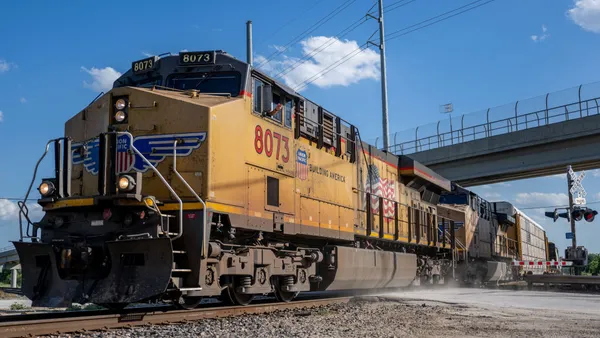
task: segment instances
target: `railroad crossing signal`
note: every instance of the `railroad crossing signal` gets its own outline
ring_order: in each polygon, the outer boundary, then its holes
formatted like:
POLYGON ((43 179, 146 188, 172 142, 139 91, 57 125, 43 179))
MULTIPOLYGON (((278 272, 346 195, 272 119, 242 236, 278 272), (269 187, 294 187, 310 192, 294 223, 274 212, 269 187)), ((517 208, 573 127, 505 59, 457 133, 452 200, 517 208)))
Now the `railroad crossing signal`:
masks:
POLYGON ((599 213, 595 210, 588 209, 584 214, 584 217, 587 222, 592 222, 597 214, 599 213))
POLYGON ((554 223, 559 218, 558 209, 555 209, 554 212, 545 212, 545 215, 548 217, 553 218, 554 223))
POLYGON ((566 218, 568 222, 572 218, 576 221, 580 221, 584 219, 588 222, 592 222, 595 218, 598 213, 597 211, 586 207, 582 207, 576 206, 571 213, 567 211, 562 213, 558 213, 559 209, 556 209, 552 212, 545 212, 545 216, 551 218, 555 221, 559 218, 566 218))
POLYGON ((585 190, 582 185, 582 181, 585 176, 585 172, 583 171, 578 175, 569 167, 568 175, 569 175, 572 181, 571 186, 569 190, 572 195, 576 195, 574 194, 577 193, 576 204, 585 204, 585 198, 587 194, 585 190))

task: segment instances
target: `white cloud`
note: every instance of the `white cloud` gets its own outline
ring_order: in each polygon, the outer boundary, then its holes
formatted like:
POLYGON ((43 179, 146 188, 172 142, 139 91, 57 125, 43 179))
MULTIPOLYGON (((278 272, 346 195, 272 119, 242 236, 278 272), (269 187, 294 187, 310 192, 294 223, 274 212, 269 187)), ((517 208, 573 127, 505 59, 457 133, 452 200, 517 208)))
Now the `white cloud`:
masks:
POLYGON ((3 112, 1 110, 0 112, 0 123, 3 122, 4 116, 3 112))
POLYGON ((151 57, 154 56, 154 55, 148 52, 142 51, 141 54, 147 57, 151 57))
POLYGON ((590 173, 592 177, 600 177, 600 169, 596 169, 588 171, 589 175, 590 173))
POLYGON ((275 45, 270 45, 269 47, 274 49, 278 52, 283 52, 287 49, 283 46, 277 45, 273 44, 275 45))
MULTIPOLYGON (((0 199, 0 221, 17 221, 19 216, 19 208, 16 202, 11 201, 6 199, 0 199)), ((32 222, 39 221, 43 215, 42 207, 37 204, 32 203, 32 204, 27 203, 28 209, 28 214, 29 218, 32 222)))
POLYGON ((568 205, 568 198, 567 194, 563 193, 549 193, 533 192, 531 193, 518 193, 516 197, 516 202, 519 206, 524 207, 547 206, 551 206, 568 205))
POLYGON ((535 42, 539 42, 543 41, 549 37, 551 35, 547 34, 546 35, 547 29, 548 28, 544 25, 542 25, 542 34, 540 35, 531 35, 530 38, 535 42))
POLYGON ((0 60, 0 73, 8 72, 11 69, 16 68, 16 65, 5 60, 1 59, 0 60))
POLYGON ((27 100, 23 97, 22 96, 19 100, 22 104, 23 102, 23 104, 27 102, 27 100))
POLYGON ((86 81, 83 82, 83 86, 97 92, 107 91, 111 89, 115 80, 122 74, 111 67, 107 67, 100 69, 93 67, 90 69, 84 68, 86 67, 81 67, 82 70, 89 74, 92 78, 91 84, 86 81))
POLYGON ((585 30, 590 31, 596 33, 600 33, 600 0, 576 0, 574 3, 574 7, 568 10, 566 14, 572 20, 578 25, 585 30))
POLYGON ((5 199, 0 199, 0 220, 6 221, 7 220, 13 220, 17 219, 18 215, 18 208, 17 204, 9 200, 5 199))
MULTIPOLYGON (((359 53, 359 46, 357 42, 352 40, 340 40, 334 37, 318 36, 308 38, 300 42, 302 55, 309 59, 301 61, 301 58, 284 55, 278 59, 274 59, 260 67, 265 71, 275 76, 279 76, 289 87, 301 89, 305 81, 313 81, 312 84, 322 88, 327 88, 333 86, 347 86, 365 79, 378 79, 380 74, 379 65, 379 54, 369 48, 359 53), (341 58, 346 62, 340 63, 341 58)), ((258 55, 255 62, 258 66, 266 62, 265 57, 258 55)))
POLYGON ((490 200, 495 200, 493 201, 500 200, 502 196, 499 193, 495 192, 484 192, 482 196, 489 201, 490 200))

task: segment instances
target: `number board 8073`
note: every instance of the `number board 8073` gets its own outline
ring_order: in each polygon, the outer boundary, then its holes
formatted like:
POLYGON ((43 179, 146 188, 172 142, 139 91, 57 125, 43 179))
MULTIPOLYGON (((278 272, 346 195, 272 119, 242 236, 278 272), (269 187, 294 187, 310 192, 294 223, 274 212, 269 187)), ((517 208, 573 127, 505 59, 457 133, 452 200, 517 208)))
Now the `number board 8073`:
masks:
POLYGON ((208 52, 183 52, 179 54, 179 63, 182 65, 198 65, 215 64, 215 51, 210 51, 208 52))
POLYGON ((158 60, 158 57, 154 56, 148 58, 132 62, 132 66, 131 68, 134 74, 138 74, 143 73, 154 70, 156 68, 156 64, 158 60))

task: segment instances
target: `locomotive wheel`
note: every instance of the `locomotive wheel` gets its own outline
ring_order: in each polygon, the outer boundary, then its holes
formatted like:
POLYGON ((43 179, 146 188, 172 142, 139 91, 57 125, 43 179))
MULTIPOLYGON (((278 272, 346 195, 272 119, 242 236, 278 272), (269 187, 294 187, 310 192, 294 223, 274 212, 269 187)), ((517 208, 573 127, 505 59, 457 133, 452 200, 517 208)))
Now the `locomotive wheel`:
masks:
POLYGON ((274 284, 274 293, 277 300, 281 302, 286 302, 286 303, 291 301, 300 293, 298 292, 283 291, 281 288, 281 284, 282 280, 280 278, 272 279, 272 283, 274 284))
POLYGON ((233 305, 243 305, 241 306, 248 305, 253 299, 255 295, 249 294, 245 294, 241 293, 236 290, 238 285, 237 279, 235 279, 230 283, 229 283, 227 287, 222 291, 221 298, 225 303, 233 305))
POLYGON ((277 300, 281 302, 290 302, 300 293, 298 292, 294 292, 282 291, 279 286, 275 286, 275 291, 274 293, 277 300))
POLYGON ((190 310, 195 308, 201 303, 202 299, 202 297, 190 297, 182 296, 179 300, 177 304, 177 306, 181 308, 181 309, 190 310))

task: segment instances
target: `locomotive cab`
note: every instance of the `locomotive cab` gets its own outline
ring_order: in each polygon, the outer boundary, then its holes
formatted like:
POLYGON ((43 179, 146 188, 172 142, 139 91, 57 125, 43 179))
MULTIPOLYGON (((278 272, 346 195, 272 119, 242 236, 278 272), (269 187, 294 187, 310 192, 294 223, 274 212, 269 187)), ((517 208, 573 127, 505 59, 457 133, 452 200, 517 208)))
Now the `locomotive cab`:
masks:
POLYGON ((201 291, 199 266, 192 269, 187 266, 209 256, 208 241, 212 214, 205 202, 209 194, 207 180, 210 169, 208 151, 210 120, 231 113, 234 118, 247 107, 249 66, 220 51, 181 53, 177 56, 154 57, 134 62, 131 69, 116 80, 111 91, 99 97, 65 124, 65 137, 50 141, 43 156, 54 146, 55 177, 43 179, 38 189, 42 197, 38 201, 45 211, 44 218, 33 224, 25 214, 21 241, 14 242, 23 264, 23 292, 38 306, 66 306, 73 302, 91 302, 108 306, 132 303, 174 290, 180 292, 185 284, 190 292, 201 291), (197 248, 197 252, 177 261, 185 246, 197 248), (184 230, 191 235, 182 238, 184 230))

